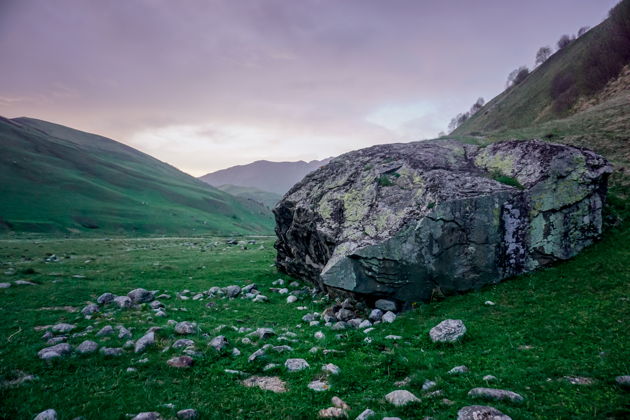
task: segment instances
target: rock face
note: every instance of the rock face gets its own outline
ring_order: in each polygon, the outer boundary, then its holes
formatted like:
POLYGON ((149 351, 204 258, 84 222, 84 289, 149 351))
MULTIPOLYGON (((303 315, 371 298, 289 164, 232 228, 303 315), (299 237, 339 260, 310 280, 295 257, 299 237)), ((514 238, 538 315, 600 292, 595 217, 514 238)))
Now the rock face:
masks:
POLYGON ((534 140, 496 143, 483 148, 450 140, 436 140, 401 144, 380 145, 342 155, 308 176, 289 191, 275 208, 277 264, 280 271, 293 276, 310 280, 322 289, 403 301, 429 300, 436 293, 455 293, 477 288, 558 260, 568 259, 593 242, 602 231, 602 208, 611 167, 604 158, 588 150, 534 140))

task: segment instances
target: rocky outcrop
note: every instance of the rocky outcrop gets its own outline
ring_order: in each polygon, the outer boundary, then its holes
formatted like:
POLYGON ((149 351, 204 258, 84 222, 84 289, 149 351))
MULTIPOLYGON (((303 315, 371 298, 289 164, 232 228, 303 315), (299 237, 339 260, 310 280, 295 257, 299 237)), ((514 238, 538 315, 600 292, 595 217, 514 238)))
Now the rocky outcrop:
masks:
POLYGON ((277 265, 280 271, 296 277, 306 279, 329 291, 341 291, 372 298, 387 297, 406 302, 428 300, 436 293, 446 294, 466 291, 573 256, 596 239, 602 230, 602 211, 608 176, 613 170, 604 158, 588 150, 535 140, 496 143, 483 148, 450 140, 420 142, 374 146, 342 155, 308 176, 289 191, 275 208, 277 243, 277 265))

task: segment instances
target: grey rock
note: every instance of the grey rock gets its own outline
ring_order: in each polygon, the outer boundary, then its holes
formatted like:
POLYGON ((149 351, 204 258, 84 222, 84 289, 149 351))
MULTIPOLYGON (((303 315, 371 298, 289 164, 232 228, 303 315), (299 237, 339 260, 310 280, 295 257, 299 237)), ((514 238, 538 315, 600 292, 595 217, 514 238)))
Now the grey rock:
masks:
POLYGON ((150 302, 150 307, 153 309, 157 309, 164 308, 165 305, 159 301, 157 300, 153 300, 155 301, 150 302))
POLYGON ((344 330, 346 327, 346 323, 342 321, 339 321, 332 325, 331 329, 336 331, 340 330, 344 330))
POLYGON ((256 289, 257 289, 257 285, 254 283, 244 286, 241 290, 241 293, 249 293, 256 289))
POLYGON ((97 338, 98 337, 102 337, 106 336, 113 335, 115 331, 111 325, 107 325, 103 327, 96 333, 97 338))
POLYGON ((129 292, 127 295, 131 300, 135 304, 150 302, 154 299, 154 293, 142 288, 138 288, 129 292))
POLYGON ((282 393, 287 391, 286 383, 278 377, 267 377, 253 376, 246 379, 241 383, 247 387, 257 387, 263 390, 266 390, 278 393, 282 393))
POLYGON ((360 329, 365 329, 371 327, 372 327, 372 322, 371 322, 368 320, 362 320, 358 327, 360 329))
POLYGON ((64 323, 60 323, 51 327, 51 331, 55 333, 67 333, 75 329, 76 329, 76 325, 72 324, 64 323))
POLYGON ((5 282, 0 282, 0 289, 5 289, 11 287, 11 283, 5 282))
POLYGON ((232 286, 227 286, 224 291, 226 295, 228 298, 232 298, 236 297, 241 293, 241 289, 240 287, 235 285, 230 285, 232 286))
POLYGON ((484 375, 482 379, 487 382, 489 382, 496 381, 497 379, 495 376, 491 375, 484 375))
POLYGON ((621 386, 623 387, 630 388, 630 375, 624 375, 620 376, 617 376, 615 379, 616 383, 621 386))
POLYGON ((347 321, 351 319, 355 318, 355 314, 352 310, 348 309, 340 309, 336 314, 337 319, 341 321, 347 321))
POLYGON ((104 305, 109 303, 113 301, 115 297, 116 296, 111 293, 108 292, 104 293, 97 298, 97 303, 100 305, 104 305))
POLYGON ((265 350, 262 348, 257 350, 248 357, 248 362, 252 362, 256 360, 265 356, 265 350))
POLYGON ((380 299, 375 302, 375 306, 376 308, 381 310, 384 312, 391 311, 395 312, 397 308, 397 307, 396 303, 390 300, 382 299, 380 299))
POLYGON ((100 349, 100 353, 105 356, 112 357, 117 357, 122 355, 124 351, 122 348, 117 348, 103 347, 100 349))
POLYGON ((210 341, 208 345, 213 348, 217 351, 219 352, 226 348, 229 344, 229 343, 226 337, 222 335, 215 337, 210 341))
POLYGON ((321 392, 326 391, 330 389, 330 385, 326 382, 321 380, 315 380, 311 382, 306 386, 310 389, 317 392, 321 392))
POLYGON ((334 288, 347 293, 378 296, 406 302, 427 301, 437 294, 452 294, 478 288, 559 260, 571 258, 599 237, 602 231, 602 212, 608 176, 613 170, 604 158, 588 150, 536 140, 499 142, 482 148, 450 139, 379 145, 341 155, 307 176, 292 188, 273 209, 276 220, 277 248, 276 265, 281 272, 310 281, 322 289, 334 288), (502 182, 509 178, 511 186, 502 182))
POLYGON ((269 328, 257 328, 256 330, 248 334, 248 336, 255 337, 259 339, 267 339, 272 337, 276 335, 276 334, 273 329, 269 328))
POLYGON ((266 296, 262 295, 258 294, 260 295, 256 295, 256 297, 251 301, 254 302, 260 303, 265 302, 266 302, 269 300, 266 296))
POLYGON ((433 381, 429 380, 425 380, 425 381, 422 386, 422 391, 428 391, 437 386, 437 383, 433 381))
POLYGON ((459 320, 448 319, 441 322, 430 330, 429 334, 431 339, 433 342, 448 343, 453 343, 459 341, 465 334, 467 330, 463 322, 459 320))
POLYGON ((296 296, 292 295, 291 295, 287 297, 286 302, 290 304, 295 302, 299 299, 296 296))
POLYGON ((13 284, 18 285, 28 285, 35 286, 38 284, 33 282, 25 280, 17 280, 13 282, 15 283, 13 284))
POLYGON ((172 348, 179 349, 188 347, 196 345, 194 341, 189 339, 179 339, 173 343, 172 348))
POLYGON ((85 316, 87 316, 92 315, 100 310, 98 305, 94 304, 87 304, 81 311, 81 313, 85 316))
POLYGON ((391 404, 398 407, 403 406, 415 402, 419 402, 420 399, 410 392, 405 390, 396 390, 391 392, 385 396, 385 400, 391 404))
POLYGON ((155 345, 155 333, 151 331, 147 333, 135 342, 134 351, 136 353, 141 353, 145 351, 148 347, 155 345))
POLYGON ((72 347, 67 343, 61 343, 56 345, 44 348, 38 352, 38 356, 43 359, 46 360, 67 355, 72 351, 72 347))
POLYGON ((479 398, 489 400, 505 400, 513 402, 521 402, 525 399, 520 395, 514 392, 506 390, 491 388, 481 388, 474 388, 468 392, 468 397, 479 398))
POLYGON ((54 337, 49 339, 46 344, 51 346, 54 345, 67 341, 67 337, 65 336, 57 336, 59 337, 54 337))
POLYGON ((461 408, 458 412, 457 420, 511 420, 511 418, 500 411, 492 407, 475 405, 473 406, 468 406, 461 408))
POLYGON ((53 409, 48 409, 38 414, 33 420, 57 420, 57 412, 53 409))
POLYGON ((93 353, 97 351, 99 346, 96 342, 89 340, 85 340, 77 346, 76 351, 81 354, 89 354, 93 353))
POLYGON ((351 319, 347 322, 348 324, 349 325, 354 328, 360 328, 361 323, 364 321, 362 318, 355 318, 351 319))
POLYGON ((452 375, 457 374, 461 374, 466 373, 469 371, 468 367, 464 365, 459 365, 461 366, 457 366, 448 371, 447 373, 452 375))
POLYGON ((340 373, 340 369, 337 365, 330 363, 329 363, 322 366, 322 371, 323 371, 330 374, 337 375, 340 373))
POLYGON ((387 311, 383 316, 381 320, 385 323, 393 323, 396 319, 397 318, 396 314, 390 311, 387 311))
POLYGON ((162 418, 159 412, 142 412, 140 413, 139 413, 130 420, 161 420, 162 418))
POLYGON ((184 335, 194 334, 197 333, 197 324, 192 322, 184 321, 183 321, 176 324, 174 329, 177 334, 184 335))
POLYGON ((379 309, 373 309, 370 313, 368 318, 373 322, 381 320, 383 315, 383 311, 379 309))
POLYGON ((302 318, 302 321, 305 322, 309 323, 315 320, 315 316, 311 313, 307 313, 309 314, 305 314, 302 318))
POLYGON ((179 410, 176 414, 178 419, 183 420, 194 420, 198 418, 199 418, 199 414, 197 410, 191 408, 187 409, 179 410))
POLYGON ((127 296, 116 296, 113 300, 113 301, 119 308, 124 309, 130 308, 132 305, 132 300, 127 296))
POLYGON ((127 339, 132 337, 132 332, 123 326, 119 326, 118 328, 117 326, 118 332, 118 338, 121 339, 127 339))
POLYGON ((358 415, 355 419, 356 420, 366 420, 375 415, 376 414, 373 410, 369 409, 366 409, 358 415))
POLYGON ((178 356, 170 359, 167 362, 168 365, 175 368, 188 368, 194 365, 194 360, 189 356, 178 356))
POLYGON ((285 368, 290 372, 295 372, 300 371, 306 369, 310 367, 306 360, 298 358, 293 358, 291 359, 287 359, 285 362, 285 368))

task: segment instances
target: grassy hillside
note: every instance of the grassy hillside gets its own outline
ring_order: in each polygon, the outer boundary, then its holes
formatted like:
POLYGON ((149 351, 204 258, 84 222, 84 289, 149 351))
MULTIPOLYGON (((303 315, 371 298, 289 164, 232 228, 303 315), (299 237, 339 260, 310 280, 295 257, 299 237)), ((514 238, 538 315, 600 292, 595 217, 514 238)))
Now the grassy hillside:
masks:
POLYGON ((0 231, 52 233, 82 232, 156 234, 247 234, 272 232, 273 222, 269 210, 251 201, 239 199, 209 186, 167 164, 113 140, 39 120, 24 118, 9 120, 0 117, 0 231))
POLYGON ((451 136, 481 143, 514 138, 530 138, 535 137, 590 148, 607 157, 617 168, 612 180, 613 185, 628 186, 627 172, 630 168, 630 38, 630 1, 624 0, 615 10, 611 17, 550 57, 547 61, 531 72, 525 80, 499 94, 453 132, 451 136))
POLYGON ((265 191, 252 187, 245 187, 229 184, 226 184, 215 187, 234 196, 252 200, 262 204, 271 209, 279 202, 282 197, 282 195, 276 193, 265 191))

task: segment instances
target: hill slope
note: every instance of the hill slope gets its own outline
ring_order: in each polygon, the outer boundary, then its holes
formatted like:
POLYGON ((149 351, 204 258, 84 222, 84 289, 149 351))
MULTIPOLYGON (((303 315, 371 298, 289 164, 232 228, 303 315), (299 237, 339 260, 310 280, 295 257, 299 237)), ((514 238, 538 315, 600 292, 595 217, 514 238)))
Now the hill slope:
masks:
POLYGON ((523 82, 504 91, 489 102, 448 137, 464 138, 480 142, 501 140, 511 138, 526 138, 539 137, 554 141, 590 148, 607 157, 616 167, 616 172, 613 176, 613 185, 628 184, 628 177, 624 174, 630 167, 630 26, 630 1, 624 0, 614 10, 611 17, 550 57, 547 61, 531 72, 523 82), (624 28, 620 29, 614 18, 623 22, 624 28), (629 47, 619 51, 624 44, 629 47))
POLYGON ((315 160, 308 162, 301 161, 295 162, 275 162, 263 160, 258 161, 245 165, 240 165, 213 172, 200 177, 199 179, 213 186, 219 186, 227 184, 243 187, 251 187, 261 190, 283 195, 296 183, 300 181, 304 176, 316 169, 326 164, 330 158, 319 161, 315 160))
POLYGON ((245 187, 229 184, 226 184, 215 187, 234 196, 255 201, 264 205, 270 209, 274 207, 279 202, 282 197, 281 194, 265 191, 252 187, 245 187))
POLYGON ((209 186, 167 164, 113 140, 44 121, 27 118, 8 119, 0 118, 0 230, 35 232, 73 232, 97 230, 101 232, 180 234, 227 234, 270 233, 274 223, 267 209, 250 201, 239 199, 209 186))

